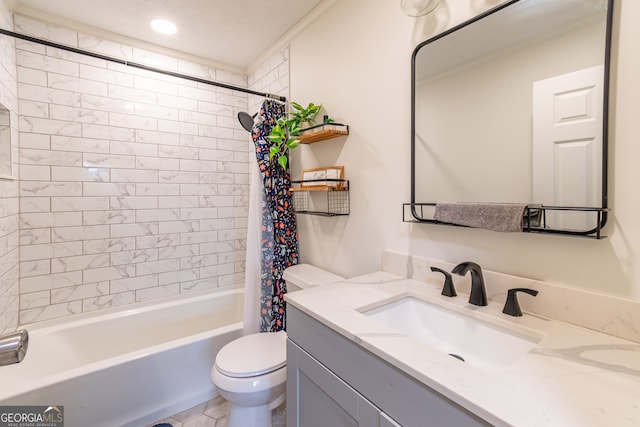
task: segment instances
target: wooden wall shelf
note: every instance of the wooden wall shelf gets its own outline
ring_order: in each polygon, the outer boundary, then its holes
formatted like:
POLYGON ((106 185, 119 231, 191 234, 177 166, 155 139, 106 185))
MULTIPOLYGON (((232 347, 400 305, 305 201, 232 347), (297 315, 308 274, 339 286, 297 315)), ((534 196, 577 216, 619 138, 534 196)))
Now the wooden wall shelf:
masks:
POLYGON ((298 138, 302 144, 307 144, 330 139, 349 134, 349 127, 350 126, 338 123, 328 123, 315 126, 302 130, 298 138))

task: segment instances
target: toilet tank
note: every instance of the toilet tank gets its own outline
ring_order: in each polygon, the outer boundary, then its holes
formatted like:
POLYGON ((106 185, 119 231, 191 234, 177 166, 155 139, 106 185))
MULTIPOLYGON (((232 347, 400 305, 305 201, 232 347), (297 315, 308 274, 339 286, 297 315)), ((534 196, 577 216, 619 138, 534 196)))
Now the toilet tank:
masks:
POLYGON ((309 264, 299 264, 287 268, 283 273, 283 277, 287 285, 287 292, 293 292, 312 287, 336 282, 344 280, 344 277, 335 274, 309 264))

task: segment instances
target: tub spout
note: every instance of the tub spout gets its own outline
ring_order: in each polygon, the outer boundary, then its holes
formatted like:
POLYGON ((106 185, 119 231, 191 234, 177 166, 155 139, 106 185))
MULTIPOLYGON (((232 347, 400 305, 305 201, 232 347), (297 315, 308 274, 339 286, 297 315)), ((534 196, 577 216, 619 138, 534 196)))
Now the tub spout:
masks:
POLYGON ((28 343, 28 334, 27 330, 21 330, 6 335, 0 336, 0 366, 19 363, 22 361, 26 354, 28 343))

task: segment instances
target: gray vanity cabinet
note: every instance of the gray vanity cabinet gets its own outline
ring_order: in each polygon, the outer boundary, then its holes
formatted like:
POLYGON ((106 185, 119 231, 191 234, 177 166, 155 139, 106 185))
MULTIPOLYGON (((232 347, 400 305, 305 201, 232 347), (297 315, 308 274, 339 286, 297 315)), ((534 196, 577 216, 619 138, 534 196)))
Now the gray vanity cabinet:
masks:
POLYGON ((287 360, 287 427, 349 427, 356 426, 371 427, 490 426, 487 422, 419 382, 378 357, 289 304, 287 308, 288 325, 287 360))
POLYGON ((398 424, 380 424, 381 411, 365 398, 312 357, 289 340, 287 346, 287 371, 288 377, 286 382, 296 385, 287 389, 295 393, 293 398, 287 396, 288 402, 296 402, 295 409, 288 405, 287 410, 287 425, 306 427, 357 427, 398 426, 398 424))

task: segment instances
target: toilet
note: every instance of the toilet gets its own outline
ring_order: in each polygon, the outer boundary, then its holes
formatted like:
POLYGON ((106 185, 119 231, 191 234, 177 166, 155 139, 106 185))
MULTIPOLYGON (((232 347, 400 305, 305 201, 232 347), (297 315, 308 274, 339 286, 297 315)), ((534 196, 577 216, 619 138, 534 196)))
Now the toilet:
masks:
MULTIPOLYGON (((271 333, 258 333, 246 335, 227 344, 217 353, 211 373, 211 379, 218 392, 228 401, 227 427, 272 427, 271 412, 285 402, 286 366, 286 331, 271 333)), ((286 269, 283 275, 289 293, 312 287, 344 280, 344 278, 308 264, 299 264, 286 269)))

